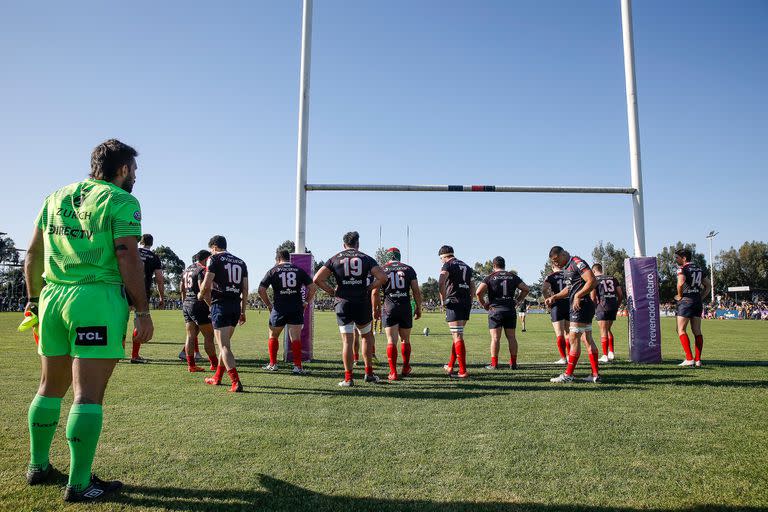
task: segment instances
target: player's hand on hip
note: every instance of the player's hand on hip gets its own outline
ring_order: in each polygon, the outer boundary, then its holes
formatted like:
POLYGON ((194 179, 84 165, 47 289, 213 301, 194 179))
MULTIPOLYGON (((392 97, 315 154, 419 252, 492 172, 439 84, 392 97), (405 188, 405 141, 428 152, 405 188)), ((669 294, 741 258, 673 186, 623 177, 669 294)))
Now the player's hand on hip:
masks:
POLYGON ((578 300, 574 300, 572 308, 575 311, 579 311, 581 308, 581 301, 580 299, 578 300))
POLYGON ((139 343, 146 343, 152 339, 154 332, 153 322, 150 316, 143 316, 141 317, 137 317, 134 322, 134 331, 133 340, 139 343))

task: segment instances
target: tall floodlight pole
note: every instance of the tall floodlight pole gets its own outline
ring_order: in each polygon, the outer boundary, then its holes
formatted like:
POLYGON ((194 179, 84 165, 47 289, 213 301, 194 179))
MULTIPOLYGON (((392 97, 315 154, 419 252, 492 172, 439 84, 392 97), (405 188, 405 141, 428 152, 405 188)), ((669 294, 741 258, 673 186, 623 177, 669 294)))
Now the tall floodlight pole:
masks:
POLYGON ((712 245, 713 239, 720 233, 713 230, 712 229, 706 237, 709 243, 709 257, 711 276, 710 280, 711 282, 711 302, 714 303, 714 284, 715 286, 714 277, 714 263, 712 253, 712 245))
POLYGON ((296 219, 295 253, 304 253, 306 249, 306 197, 308 141, 309 116, 310 75, 311 53, 312 16, 312 0, 303 0, 302 34, 301 55, 298 139, 297 162, 297 186, 296 219))
POLYGON ((635 257, 645 256, 646 248, 642 182, 637 101, 636 85, 634 65, 633 31, 632 26, 631 0, 621 0, 622 25, 627 106, 631 173, 631 184, 635 191, 632 198, 633 204, 633 215, 634 247, 635 257))

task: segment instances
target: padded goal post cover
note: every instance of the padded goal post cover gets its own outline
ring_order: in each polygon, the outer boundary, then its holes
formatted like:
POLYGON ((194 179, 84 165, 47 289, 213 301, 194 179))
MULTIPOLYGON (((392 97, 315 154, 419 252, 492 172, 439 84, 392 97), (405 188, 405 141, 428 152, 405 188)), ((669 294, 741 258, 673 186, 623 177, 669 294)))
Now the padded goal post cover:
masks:
MULTIPOLYGON (((310 305, 304 312, 304 323, 301 335, 302 347, 302 361, 312 361, 313 354, 314 306, 310 305)), ((292 253, 290 256, 290 262, 302 269, 312 278, 314 275, 314 258, 312 254, 306 254, 292 253)), ((287 363, 293 361, 291 346, 287 327, 284 331, 284 359, 287 363)), ((302 296, 306 298, 306 288, 302 288, 302 296)))
POLYGON ((651 257, 626 258, 624 264, 627 293, 627 300, 630 361, 637 363, 658 363, 662 361, 661 350, 661 341, 659 295, 659 283, 656 257, 651 257))

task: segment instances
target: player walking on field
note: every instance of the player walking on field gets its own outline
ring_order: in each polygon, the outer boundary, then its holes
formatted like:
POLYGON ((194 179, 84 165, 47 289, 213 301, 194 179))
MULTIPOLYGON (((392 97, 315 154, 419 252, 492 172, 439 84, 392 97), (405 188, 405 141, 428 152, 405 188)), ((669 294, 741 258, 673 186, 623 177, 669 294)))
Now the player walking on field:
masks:
POLYGON ((372 331, 372 315, 371 292, 385 283, 387 276, 372 257, 359 251, 359 232, 353 231, 345 234, 343 238, 344 250, 332 257, 317 272, 314 277, 314 283, 335 299, 334 305, 342 341, 342 354, 345 373, 344 380, 337 384, 342 387, 354 386, 353 375, 352 347, 355 327, 359 330, 362 341, 362 353, 365 366, 365 382, 377 383, 381 379, 373 373, 371 361, 371 347, 374 341, 374 335, 372 331), (366 278, 370 272, 374 275, 374 282, 366 286, 366 278), (333 274, 337 284, 335 289, 329 285, 328 280, 333 274))
POLYGON ((570 350, 567 366, 564 373, 549 380, 556 383, 572 382, 575 367, 581 352, 581 341, 587 346, 592 372, 584 381, 596 383, 600 381, 598 361, 598 350, 592 336, 592 322, 595 310, 595 306, 590 297, 590 293, 596 284, 596 279, 586 262, 577 256, 572 256, 560 246, 555 246, 548 252, 552 264, 564 269, 565 288, 558 293, 547 298, 544 302, 549 306, 554 305, 557 300, 568 297, 570 310, 570 350))
POLYGON ((211 385, 220 385, 225 369, 231 380, 230 392, 243 392, 243 387, 236 369, 236 361, 231 348, 231 339, 236 326, 245 323, 248 292, 248 274, 245 262, 227 251, 227 241, 224 236, 216 235, 210 239, 208 246, 213 254, 207 259, 206 272, 198 298, 209 304, 215 340, 219 350, 219 360, 214 376, 205 379, 205 383, 211 385))
POLYGON ((510 354, 509 369, 517 369, 518 344, 515 333, 517 320, 515 308, 517 302, 524 301, 530 289, 516 273, 505 270, 505 261, 503 257, 498 256, 493 259, 493 272, 478 285, 476 293, 478 300, 482 307, 488 311, 488 323, 491 339, 491 363, 484 368, 492 371, 498 369, 498 358, 502 329, 507 339, 510 354), (516 298, 515 295, 519 291, 516 298))
POLYGON ((466 350, 464 338, 464 327, 469 319, 472 303, 472 299, 475 295, 475 286, 473 280, 473 270, 467 264, 455 258, 453 247, 444 244, 439 250, 439 256, 443 264, 438 282, 441 303, 445 308, 447 321, 452 337, 452 345, 450 358, 444 369, 449 376, 455 376, 466 379, 469 375, 466 366, 466 350), (454 365, 457 360, 459 365, 458 374, 454 374, 454 365))
POLYGON ((679 366, 684 367, 693 366, 700 367, 704 340, 701 329, 703 306, 703 299, 709 292, 711 284, 701 268, 692 262, 692 252, 687 249, 678 249, 675 253, 676 262, 679 266, 677 273, 677 292, 675 298, 677 302, 676 314, 677 330, 685 355, 685 359, 679 366), (689 322, 695 338, 695 355, 691 354, 690 340, 686 331, 689 322))
MULTIPOLYGON (((570 342, 568 337, 569 325, 569 302, 567 296, 553 302, 551 306, 551 321, 556 337, 556 343, 560 358, 555 364, 567 364, 567 354, 570 353, 570 342)), ((543 294, 545 298, 555 295, 562 291, 565 287, 565 280, 563 270, 553 264, 553 272, 546 277, 543 284, 543 294)))
POLYGON ((91 157, 90 179, 62 187, 47 197, 40 212, 25 261, 26 284, 29 296, 25 311, 35 312, 39 307, 40 335, 38 350, 42 363, 41 382, 28 413, 31 457, 26 477, 30 486, 50 482, 57 474, 49 460, 49 452, 59 420, 62 398, 73 384, 74 398, 67 421, 66 432, 71 458, 69 476, 63 500, 72 502, 96 500, 121 488, 120 481, 103 481, 90 472, 102 428, 104 392, 117 361, 123 357, 129 310, 125 292, 132 298, 135 311, 135 340, 140 343, 152 339, 153 331, 137 243, 141 233, 141 213, 139 203, 130 193, 136 180, 136 151, 118 140, 110 139, 95 148, 91 157))
POLYGON ((278 248, 276 255, 276 265, 268 271, 260 283, 258 294, 270 312, 268 348, 269 362, 263 369, 270 371, 278 371, 277 357, 279 346, 279 336, 287 325, 291 345, 293 358, 292 374, 303 375, 307 374, 302 365, 302 356, 301 333, 304 322, 304 312, 311 303, 316 291, 316 285, 312 282, 312 278, 302 269, 290 262, 290 251, 278 248), (270 301, 267 290, 271 285, 274 301, 270 301), (306 296, 301 292, 306 286, 306 296))
POLYGON ((403 359, 402 376, 408 376, 411 372, 410 360, 411 352, 410 336, 414 317, 418 320, 421 316, 421 307, 422 299, 415 270, 408 265, 400 261, 401 254, 398 248, 394 247, 387 250, 387 256, 390 260, 382 267, 388 279, 382 287, 384 296, 384 305, 382 313, 380 293, 374 288, 372 295, 374 306, 374 317, 379 317, 385 329, 388 342, 387 347, 387 354, 390 371, 388 377, 390 381, 398 380, 397 363, 398 337, 402 343, 401 347, 403 359), (410 295, 412 291, 416 307, 412 309, 410 295))
POLYGON ((612 331, 612 325, 616 318, 619 306, 623 299, 623 291, 618 280, 613 277, 603 274, 603 266, 597 263, 592 266, 592 271, 596 277, 597 283, 595 288, 591 293, 592 300, 597 304, 595 317, 596 317, 600 329, 601 343, 603 355, 598 361, 605 363, 615 360, 614 347, 614 337, 612 331))
MULTIPOLYGON (((150 301, 153 277, 157 285, 159 297, 158 309, 164 309, 164 280, 161 260, 151 249, 153 242, 153 236, 150 234, 142 234, 139 244, 139 255, 143 263, 143 268, 145 287, 147 300, 150 301)), ((131 364, 141 364, 146 363, 149 361, 139 355, 140 347, 141 343, 133 339, 132 344, 131 364)), ((128 305, 133 305, 130 300, 128 305)))
POLYGON ((205 371, 196 365, 196 360, 201 359, 196 346, 199 332, 203 334, 204 342, 204 348, 210 362, 210 370, 216 370, 218 363, 214 342, 214 333, 210 316, 210 310, 208 304, 198 298, 205 273, 205 263, 211 255, 211 251, 201 250, 193 256, 192 264, 186 268, 182 274, 180 289, 181 296, 183 297, 182 312, 185 323, 186 335, 185 347, 182 351, 188 364, 188 371, 193 372, 205 371))

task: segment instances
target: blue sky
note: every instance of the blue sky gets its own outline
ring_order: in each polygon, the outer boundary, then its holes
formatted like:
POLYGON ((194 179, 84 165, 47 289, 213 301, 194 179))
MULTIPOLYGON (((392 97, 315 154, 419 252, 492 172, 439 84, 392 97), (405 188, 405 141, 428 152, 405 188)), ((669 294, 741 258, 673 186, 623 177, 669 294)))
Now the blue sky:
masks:
MULTIPOLYGON (((0 23, 0 175, 4 184, 0 227, 25 248, 38 208, 47 192, 88 175, 91 148, 106 138, 117 137, 139 149, 139 174, 134 192, 143 205, 144 229, 187 261, 214 233, 227 235, 232 252, 245 259, 252 273, 259 277, 271 266, 275 245, 294 236, 294 215, 301 7, 300 0, 217 4, 198 2, 4 2, 0 23)), ((627 186, 630 180, 619 1, 367 1, 315 0, 308 171, 309 182, 627 186)), ((760 1, 644 1, 634 3, 634 27, 648 254, 681 239, 706 249, 705 233, 719 229, 715 250, 768 236, 764 213, 768 108, 764 92, 768 77, 768 3, 760 1)), ((438 247, 448 242, 468 264, 502 254, 527 282, 536 282, 550 246, 557 243, 588 259, 595 242, 605 239, 632 252, 631 203, 626 196, 487 194, 309 193, 307 245, 324 260, 340 248, 342 233, 355 228, 361 233, 361 249, 374 254, 382 225, 382 246, 399 245, 422 279, 439 272, 438 247), (407 224, 411 231, 410 254, 405 253, 407 224)))

